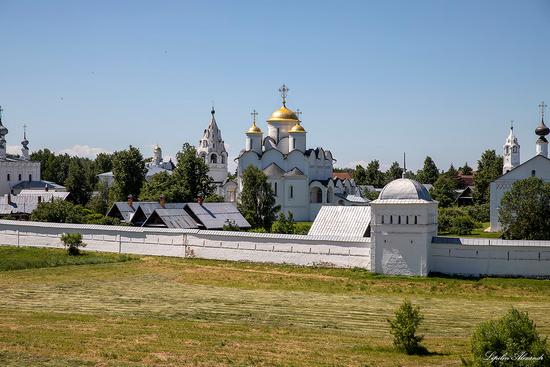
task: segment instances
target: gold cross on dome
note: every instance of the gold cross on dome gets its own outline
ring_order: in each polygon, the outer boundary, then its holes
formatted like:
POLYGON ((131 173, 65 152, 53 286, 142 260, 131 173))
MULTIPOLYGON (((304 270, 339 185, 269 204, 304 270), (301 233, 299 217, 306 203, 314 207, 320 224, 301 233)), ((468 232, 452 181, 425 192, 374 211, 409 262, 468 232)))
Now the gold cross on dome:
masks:
POLYGON ((547 106, 544 102, 543 100, 538 106, 539 107, 541 111, 541 115, 542 119, 544 118, 545 110, 545 109, 547 106))
POLYGON ((286 105, 286 98, 288 94, 289 90, 289 88, 284 84, 277 90, 281 93, 283 104, 284 105, 286 105))
POLYGON ((258 114, 256 110, 254 109, 252 113, 251 114, 253 117, 253 122, 256 123, 256 118, 258 114))

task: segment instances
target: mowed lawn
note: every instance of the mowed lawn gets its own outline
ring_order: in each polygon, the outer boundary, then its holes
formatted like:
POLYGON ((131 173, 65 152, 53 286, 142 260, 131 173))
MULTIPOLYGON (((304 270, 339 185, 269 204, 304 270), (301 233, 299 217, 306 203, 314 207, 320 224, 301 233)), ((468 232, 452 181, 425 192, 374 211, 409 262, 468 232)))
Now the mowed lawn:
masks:
MULTIPOLYGON (((544 335, 550 335, 550 280, 539 280, 490 278, 478 280, 439 278, 415 278, 378 276, 362 270, 313 268, 191 259, 148 257, 144 256, 99 264, 86 264, 0 271, 0 366, 338 366, 461 366, 460 357, 470 357, 469 339, 473 329, 479 322, 502 315, 511 305, 528 312, 544 335), (422 357, 399 354, 393 350, 386 320, 405 298, 422 307, 425 318, 421 331, 431 355, 422 357)), ((56 250, 39 250, 45 253, 56 250)))

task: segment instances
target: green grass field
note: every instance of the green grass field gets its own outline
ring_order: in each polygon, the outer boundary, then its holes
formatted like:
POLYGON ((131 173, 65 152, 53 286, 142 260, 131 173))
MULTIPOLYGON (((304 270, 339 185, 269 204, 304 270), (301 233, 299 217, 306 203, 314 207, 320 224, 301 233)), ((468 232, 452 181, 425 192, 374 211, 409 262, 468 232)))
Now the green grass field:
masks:
MULTIPOLYGON (((472 330, 479 322, 499 316, 511 306, 528 311, 543 335, 550 335, 550 280, 488 278, 476 280, 444 278, 416 278, 380 276, 358 269, 328 269, 177 258, 142 257, 129 261, 0 271, 0 365, 7 366, 439 366, 460 366, 460 356, 469 357, 469 340, 472 330), (386 320, 406 297, 420 306, 425 316, 421 331, 425 336, 425 344, 432 355, 420 357, 402 355, 393 350, 386 320)), ((4 263, 11 257, 18 263, 28 249, 1 248, 4 263)))

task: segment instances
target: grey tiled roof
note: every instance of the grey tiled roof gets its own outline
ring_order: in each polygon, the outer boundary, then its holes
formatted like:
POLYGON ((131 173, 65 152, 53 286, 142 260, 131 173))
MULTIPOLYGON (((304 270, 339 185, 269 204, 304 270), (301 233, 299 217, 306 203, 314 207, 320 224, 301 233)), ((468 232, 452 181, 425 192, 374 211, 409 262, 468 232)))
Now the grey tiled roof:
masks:
POLYGON ((147 219, 143 225, 144 227, 155 226, 160 226, 168 228, 195 229, 199 229, 199 226, 187 212, 182 208, 164 209, 160 208, 153 211, 153 212, 147 219))
POLYGON ((249 228, 250 225, 233 203, 203 203, 202 205, 197 203, 188 203, 186 209, 191 216, 197 221, 204 226, 205 229, 222 229, 228 220, 233 222, 241 228, 249 228))
POLYGON ((49 202, 57 199, 66 200, 70 193, 68 192, 56 192, 36 191, 36 193, 23 194, 17 195, 10 195, 8 201, 8 195, 0 196, 0 214, 14 214, 19 213, 30 214, 37 207, 39 202, 49 202))

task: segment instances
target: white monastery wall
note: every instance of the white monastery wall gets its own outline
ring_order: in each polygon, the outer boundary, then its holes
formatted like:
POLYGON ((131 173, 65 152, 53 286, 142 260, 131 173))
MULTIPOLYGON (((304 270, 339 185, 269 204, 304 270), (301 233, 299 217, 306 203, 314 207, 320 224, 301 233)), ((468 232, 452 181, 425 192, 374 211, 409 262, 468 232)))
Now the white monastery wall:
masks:
POLYGON ((448 238, 434 237, 431 249, 431 272, 455 275, 476 276, 488 275, 505 276, 515 276, 546 277, 550 276, 550 241, 516 241, 485 239, 448 238))
MULTIPOLYGON (((190 230, 47 223, 0 220, 0 244, 5 245, 63 248, 59 238, 62 233, 78 232, 82 234, 88 250, 119 253, 242 261, 281 263, 310 266, 315 265, 342 267, 357 267, 384 273, 396 274, 425 275, 424 270, 416 267, 429 265, 429 272, 453 275, 474 276, 492 275, 505 276, 550 277, 550 241, 516 241, 434 237, 429 247, 429 263, 414 261, 419 255, 409 253, 399 246, 394 252, 384 244, 377 250, 370 238, 345 238, 333 236, 314 236, 269 234, 238 232, 190 230), (395 251, 407 266, 405 272, 372 270, 371 261, 384 254, 395 256, 395 251)), ((383 268, 390 266, 383 261, 377 265, 383 268)), ((400 242, 394 238, 393 244, 400 242)))
POLYGON ((88 250, 148 255, 204 258, 209 259, 279 263, 302 265, 320 265, 342 267, 357 267, 370 269, 370 238, 349 239, 327 236, 315 236, 268 234, 241 232, 166 229, 89 225, 46 223, 0 220, 0 244, 9 245, 62 248, 63 245, 59 238, 62 233, 78 232, 82 234, 88 250))

